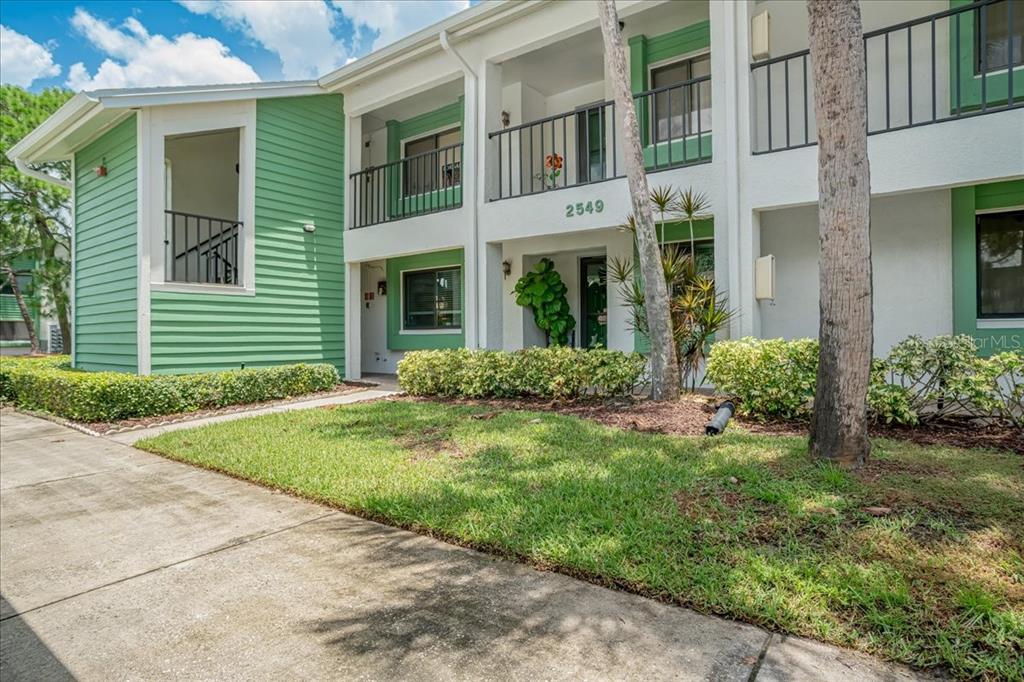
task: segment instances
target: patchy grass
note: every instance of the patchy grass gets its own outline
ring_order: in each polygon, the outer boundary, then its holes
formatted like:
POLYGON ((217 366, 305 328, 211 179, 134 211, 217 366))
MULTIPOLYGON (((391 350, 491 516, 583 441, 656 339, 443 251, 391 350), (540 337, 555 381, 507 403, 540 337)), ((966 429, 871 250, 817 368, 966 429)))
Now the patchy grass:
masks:
POLYGON ((654 435, 618 430, 573 417, 424 402, 381 402, 264 416, 170 433, 139 443, 146 450, 232 474, 377 519, 659 599, 868 652, 921 667, 948 667, 957 677, 1024 680, 1024 472, 1019 455, 876 440, 871 464, 858 475, 809 463, 803 438, 730 432, 715 439, 654 435))

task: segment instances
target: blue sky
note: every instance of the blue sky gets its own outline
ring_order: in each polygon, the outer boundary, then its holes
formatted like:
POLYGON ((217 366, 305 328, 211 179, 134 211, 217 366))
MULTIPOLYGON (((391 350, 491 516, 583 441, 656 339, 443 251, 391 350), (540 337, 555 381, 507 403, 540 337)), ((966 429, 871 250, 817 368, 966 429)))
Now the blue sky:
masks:
POLYGON ((304 79, 316 77, 468 6, 470 0, 238 0, 106 0, 70 2, 62 0, 0 0, 0 81, 38 90, 53 85, 79 90, 147 86, 304 79))

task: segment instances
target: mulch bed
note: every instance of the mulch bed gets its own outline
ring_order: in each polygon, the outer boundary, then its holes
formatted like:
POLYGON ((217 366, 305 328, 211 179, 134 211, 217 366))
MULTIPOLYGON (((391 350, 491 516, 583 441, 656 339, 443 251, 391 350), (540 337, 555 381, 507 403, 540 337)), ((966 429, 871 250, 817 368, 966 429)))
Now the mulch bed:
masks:
POLYGON ((343 395, 377 385, 376 384, 360 382, 345 382, 328 391, 323 391, 282 399, 257 402, 199 411, 121 420, 111 422, 77 423, 93 432, 104 435, 144 429, 150 427, 195 420, 214 416, 244 412, 270 407, 343 395))
MULTIPOLYGON (((714 413, 718 400, 702 396, 685 396, 676 402, 655 402, 647 400, 600 401, 596 400, 564 401, 542 399, 460 400, 464 404, 483 405, 503 409, 551 411, 596 421, 606 425, 634 431, 692 436, 705 434, 705 426, 714 413)), ((966 419, 945 421, 916 427, 877 424, 870 427, 871 436, 911 442, 921 445, 946 445, 964 448, 984 447, 1011 451, 1024 454, 1024 432, 1011 426, 977 425, 966 419)), ((773 421, 763 422, 735 416, 728 426, 736 424, 753 433, 795 436, 807 436, 808 423, 800 421, 773 421)))

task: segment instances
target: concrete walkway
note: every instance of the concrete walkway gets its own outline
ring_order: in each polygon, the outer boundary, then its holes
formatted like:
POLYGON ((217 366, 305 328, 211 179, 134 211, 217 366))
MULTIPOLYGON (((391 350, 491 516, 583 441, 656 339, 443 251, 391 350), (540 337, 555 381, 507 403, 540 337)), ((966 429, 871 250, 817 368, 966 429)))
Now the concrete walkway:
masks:
POLYGON ((711 617, 533 569, 340 513, 250 484, 150 455, 109 439, 93 437, 38 419, 6 411, 0 417, 0 562, 0 676, 3 680, 210 679, 332 678, 355 679, 522 679, 907 680, 924 678, 861 655, 711 617))
POLYGON ((170 431, 193 428, 200 426, 267 414, 314 408, 332 405, 341 405, 370 400, 397 394, 397 387, 385 387, 379 386, 340 395, 286 403, 244 411, 226 413, 213 416, 187 420, 169 424, 111 434, 107 437, 117 442, 128 444, 134 444, 140 440, 170 431))

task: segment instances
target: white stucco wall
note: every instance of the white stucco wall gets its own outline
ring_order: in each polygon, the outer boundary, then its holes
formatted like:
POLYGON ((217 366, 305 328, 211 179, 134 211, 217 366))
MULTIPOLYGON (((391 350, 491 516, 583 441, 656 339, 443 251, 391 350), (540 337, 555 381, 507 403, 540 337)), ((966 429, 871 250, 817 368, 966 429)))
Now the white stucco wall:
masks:
POLYGON ((381 296, 377 289, 377 283, 386 279, 386 261, 380 260, 360 264, 361 272, 360 310, 361 326, 361 373, 385 373, 389 374, 397 372, 397 363, 404 353, 388 350, 387 345, 387 295, 381 296), (365 293, 373 293, 373 301, 364 301, 365 293))
MULTIPOLYGON (((532 313, 517 305, 512 291, 519 277, 543 257, 551 258, 568 289, 567 297, 573 315, 577 322, 577 339, 581 333, 579 273, 579 258, 587 256, 605 255, 609 259, 632 259, 632 241, 629 235, 613 228, 568 235, 556 235, 507 241, 503 243, 502 259, 511 262, 511 274, 502 281, 503 346, 505 350, 516 350, 530 346, 543 345, 544 337, 532 321, 532 313)), ((628 312, 615 282, 608 281, 608 347, 617 350, 633 350, 633 334, 628 325, 628 312)))
MULTIPOLYGON (((950 194, 947 189, 874 199, 872 203, 871 226, 874 290, 875 355, 884 355, 892 345, 912 334, 927 336, 952 333, 952 287, 950 194)), ((759 302, 762 336, 792 338, 816 337, 818 330, 818 230, 816 206, 762 212, 761 217, 761 255, 773 254, 776 259, 776 300, 759 302)))

